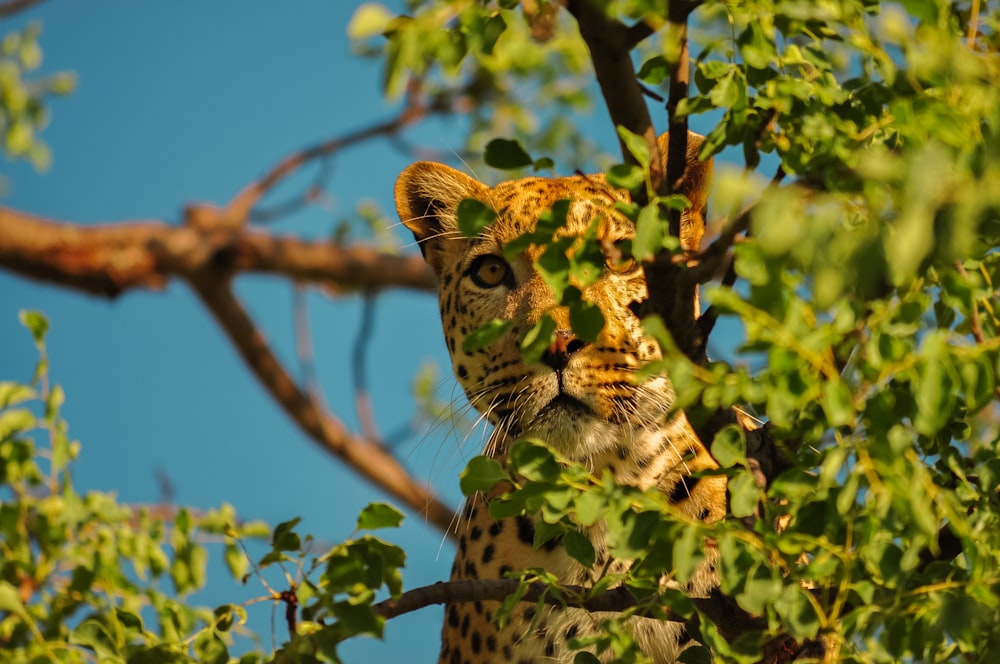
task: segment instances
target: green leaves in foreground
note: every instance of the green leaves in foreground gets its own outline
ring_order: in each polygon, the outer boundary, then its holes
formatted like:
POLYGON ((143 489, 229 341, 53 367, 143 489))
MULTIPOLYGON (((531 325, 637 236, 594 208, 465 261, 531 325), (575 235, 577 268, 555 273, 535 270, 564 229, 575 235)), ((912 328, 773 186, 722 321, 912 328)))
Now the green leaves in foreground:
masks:
POLYGON ((496 138, 490 141, 486 146, 484 154, 484 159, 487 165, 502 170, 516 170, 532 165, 534 171, 553 168, 554 164, 551 159, 545 158, 534 160, 516 140, 496 138))
MULTIPOLYGON (((72 486, 69 469, 81 446, 67 437, 67 425, 59 416, 63 390, 3 382, 0 386, 0 532, 4 563, 0 568, 0 659, 7 661, 51 661, 57 652, 61 662, 231 662, 235 633, 245 633, 250 610, 270 615, 270 603, 296 604, 280 633, 287 642, 277 652, 248 650, 247 642, 239 642, 240 662, 285 661, 338 662, 337 644, 357 634, 381 636, 384 621, 371 608, 379 591, 400 594, 405 553, 396 546, 367 534, 338 544, 323 554, 312 554, 313 540, 296 532, 301 519, 291 519, 271 529, 259 522, 241 522, 229 505, 208 512, 180 508, 169 518, 151 516, 150 510, 119 504, 114 495, 93 490, 82 496, 72 486), (224 560, 234 580, 266 587, 270 599, 263 607, 227 603, 212 610, 189 603, 189 594, 206 588, 209 557, 216 549, 205 542, 223 540, 224 560), (245 542, 271 543, 262 556, 252 562, 245 542), (297 575, 285 573, 265 581, 270 568, 291 563, 297 575)), ((397 527, 403 514, 385 503, 373 503, 360 512, 358 531, 397 527)), ((49 323, 38 312, 22 312, 22 317, 42 355, 34 382, 46 386, 45 336, 49 323)), ((235 582, 227 588, 215 578, 210 585, 217 591, 246 596, 235 582)))

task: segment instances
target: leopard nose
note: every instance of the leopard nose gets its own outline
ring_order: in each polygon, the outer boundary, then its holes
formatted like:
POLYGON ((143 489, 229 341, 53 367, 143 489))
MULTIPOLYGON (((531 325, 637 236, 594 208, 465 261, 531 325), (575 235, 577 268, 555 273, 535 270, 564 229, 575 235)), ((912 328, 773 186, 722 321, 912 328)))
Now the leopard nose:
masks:
POLYGON ((585 347, 587 343, 579 339, 569 330, 557 330, 553 342, 542 355, 542 362, 557 371, 561 371, 567 366, 570 356, 585 347))

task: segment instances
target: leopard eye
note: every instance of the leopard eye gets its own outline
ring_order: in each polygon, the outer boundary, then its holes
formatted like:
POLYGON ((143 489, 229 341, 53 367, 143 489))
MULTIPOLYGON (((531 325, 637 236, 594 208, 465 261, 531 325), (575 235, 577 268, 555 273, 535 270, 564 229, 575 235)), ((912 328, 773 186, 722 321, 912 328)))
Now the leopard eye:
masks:
POLYGON ((476 258, 472 263, 466 273, 478 287, 490 289, 511 281, 511 267, 501 258, 491 254, 486 254, 476 258))
POLYGON ((606 260, 606 267, 612 272, 619 274, 627 274, 637 270, 638 263, 634 257, 626 255, 621 255, 616 259, 609 257, 606 260))

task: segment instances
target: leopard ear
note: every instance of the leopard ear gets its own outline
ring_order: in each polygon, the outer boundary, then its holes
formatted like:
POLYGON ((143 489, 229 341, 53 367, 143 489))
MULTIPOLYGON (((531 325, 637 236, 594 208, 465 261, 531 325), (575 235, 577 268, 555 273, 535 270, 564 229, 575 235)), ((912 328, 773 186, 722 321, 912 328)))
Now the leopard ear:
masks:
POLYGON ((458 232, 456 213, 457 206, 463 199, 479 197, 486 188, 482 183, 448 166, 431 162, 417 162, 405 169, 398 178, 395 185, 395 202, 399 216, 404 225, 412 231, 426 260, 436 269, 440 268, 440 250, 443 242, 456 236, 458 232))
MULTIPOLYGON (((678 191, 691 201, 691 207, 683 213, 681 223, 681 243, 687 250, 699 250, 704 231, 707 212, 707 201, 711 186, 713 171, 713 158, 703 161, 697 158, 706 137, 688 130, 686 161, 686 175, 682 189, 678 191)), ((658 142, 664 173, 667 173, 667 161, 669 138, 669 132, 659 135, 658 142)))

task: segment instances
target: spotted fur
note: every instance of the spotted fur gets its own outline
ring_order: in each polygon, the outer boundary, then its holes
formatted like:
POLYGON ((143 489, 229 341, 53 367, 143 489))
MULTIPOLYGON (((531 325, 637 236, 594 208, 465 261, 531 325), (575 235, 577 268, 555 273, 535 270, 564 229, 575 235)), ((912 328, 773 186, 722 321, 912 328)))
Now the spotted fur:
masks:
MULTIPOLYGON (((610 208, 615 201, 628 201, 628 193, 610 187, 601 176, 519 179, 490 187, 446 166, 421 161, 403 171, 395 189, 399 217, 417 238, 424 255, 438 276, 440 311, 454 372, 474 407, 496 426, 485 452, 502 460, 510 443, 521 435, 542 438, 568 458, 588 465, 599 473, 608 468, 620 483, 660 489, 683 515, 708 521, 723 517, 726 506, 724 477, 691 478, 692 473, 716 466, 682 414, 667 418, 674 396, 668 377, 660 375, 640 383, 633 379, 638 368, 661 357, 658 345, 645 335, 630 306, 647 296, 642 266, 611 263, 599 280, 582 289, 584 299, 598 306, 607 323, 595 343, 585 344, 571 333, 568 316, 533 265, 543 249, 535 246, 508 260, 502 250, 507 243, 535 227, 540 215, 559 200, 571 200, 563 235, 580 236, 594 224, 605 247, 634 236, 633 224, 610 208), (559 326, 555 339, 542 363, 526 364, 519 353, 518 338, 545 313, 559 326), (499 213, 495 223, 474 239, 465 238, 457 231, 456 207, 465 198, 477 199, 499 213), (492 319, 514 320, 513 329, 485 349, 470 352, 463 349, 463 338, 492 319)), ((481 662, 572 662, 574 654, 565 642, 594 633, 607 615, 576 609, 547 608, 538 616, 534 605, 522 604, 502 631, 493 621, 499 604, 479 601, 446 606, 439 662, 469 664, 481 662)), ((483 495, 468 502, 461 524, 452 580, 496 578, 531 567, 542 567, 567 583, 587 583, 596 574, 572 560, 557 542, 534 549, 534 524, 528 517, 492 520, 483 495)), ((673 662, 690 638, 679 624, 637 618, 629 623, 643 652, 657 663, 673 662)), ((699 138, 692 134, 688 165, 689 197, 693 204, 682 220, 682 241, 694 246, 700 239, 711 164, 696 161, 699 138)), ((705 565, 686 590, 694 595, 705 595, 714 583, 710 565, 705 565)), ((600 524, 587 533, 596 547, 598 570, 609 562, 600 524)), ((611 561, 611 570, 625 570, 628 561, 611 561)))

